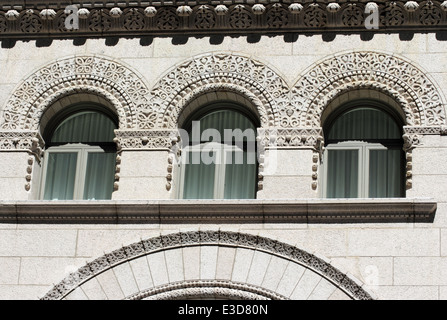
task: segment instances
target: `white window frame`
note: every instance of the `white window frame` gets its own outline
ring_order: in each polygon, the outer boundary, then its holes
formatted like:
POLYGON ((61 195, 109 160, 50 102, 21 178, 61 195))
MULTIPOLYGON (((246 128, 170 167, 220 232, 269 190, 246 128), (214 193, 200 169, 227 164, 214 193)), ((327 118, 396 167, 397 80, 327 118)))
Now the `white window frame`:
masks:
POLYGON ((184 199, 185 167, 186 164, 184 160, 188 158, 191 152, 209 152, 203 150, 212 150, 216 152, 215 159, 219 159, 219 162, 214 164, 215 168, 214 182, 213 199, 224 199, 225 193, 225 187, 226 165, 229 164, 228 157, 231 157, 233 152, 244 152, 241 148, 236 145, 231 145, 215 142, 207 142, 187 147, 182 150, 181 161, 178 167, 179 173, 177 183, 178 187, 177 196, 178 199, 184 199))
MULTIPOLYGON (((85 182, 85 178, 87 169, 88 155, 91 153, 105 153, 105 150, 98 146, 94 146, 85 144, 75 143, 77 144, 68 144, 61 146, 56 146, 48 148, 45 152, 45 155, 43 161, 43 166, 40 189, 40 199, 44 199, 45 192, 46 180, 48 169, 48 161, 50 153, 77 153, 77 157, 75 177, 74 185, 73 200, 96 200, 94 199, 83 199, 84 194, 85 182)), ((59 199, 57 199, 51 199, 55 201, 59 199)))
POLYGON ((324 151, 323 158, 324 163, 322 167, 323 168, 322 195, 323 198, 327 198, 328 178, 328 155, 329 151, 334 150, 358 150, 358 191, 357 198, 369 198, 369 175, 370 153, 371 150, 386 150, 390 149, 379 143, 374 143, 359 141, 351 140, 353 141, 346 141, 338 143, 330 144, 326 146, 324 151))

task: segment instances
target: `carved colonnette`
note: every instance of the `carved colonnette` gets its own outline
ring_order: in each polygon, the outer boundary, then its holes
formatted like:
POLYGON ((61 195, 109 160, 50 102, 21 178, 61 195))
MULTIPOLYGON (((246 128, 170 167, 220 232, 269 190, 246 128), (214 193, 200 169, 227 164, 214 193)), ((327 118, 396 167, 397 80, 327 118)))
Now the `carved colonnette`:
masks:
POLYGON ((319 33, 330 32, 363 32, 368 31, 365 26, 365 19, 369 16, 364 11, 371 7, 380 12, 377 32, 403 31, 409 27, 415 32, 434 31, 442 30, 447 24, 447 2, 442 0, 414 1, 330 1, 326 0, 312 1, 248 1, 244 3, 235 0, 222 2, 218 1, 143 1, 139 0, 130 2, 104 1, 85 1, 75 2, 57 1, 45 4, 36 0, 16 5, 12 4, 0 6, 0 38, 33 38, 44 37, 67 38, 83 36, 98 37, 122 35, 135 36, 160 35, 175 35, 178 30, 192 35, 197 34, 245 34, 252 31, 266 33, 293 32, 319 33), (65 11, 68 5, 77 5, 77 24, 75 28, 66 25, 66 20, 71 18, 72 11, 65 11))

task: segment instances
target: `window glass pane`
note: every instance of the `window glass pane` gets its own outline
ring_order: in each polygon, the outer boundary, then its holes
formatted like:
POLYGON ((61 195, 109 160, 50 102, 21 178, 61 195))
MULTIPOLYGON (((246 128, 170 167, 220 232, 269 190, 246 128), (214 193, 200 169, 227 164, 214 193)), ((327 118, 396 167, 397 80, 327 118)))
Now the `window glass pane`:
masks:
POLYGON ((69 117, 60 124, 56 129, 51 139, 51 143, 82 143, 105 142, 112 142, 114 137, 114 130, 116 127, 113 121, 108 117, 101 113, 88 111, 89 112, 81 112, 69 117))
POLYGON ((327 180, 327 198, 354 198, 358 196, 358 185, 359 163, 359 150, 327 150, 328 154, 327 180))
POLYGON ((394 149, 390 149, 386 150, 369 150, 370 157, 369 160, 369 197, 373 198, 396 197, 403 197, 403 192, 402 188, 403 182, 403 177, 401 168, 402 162, 401 164, 402 155, 400 150, 394 149))
POLYGON ((184 165, 184 174, 183 197, 185 199, 214 199, 214 189, 216 162, 215 154, 207 154, 212 161, 204 163, 201 158, 201 152, 188 152, 188 163, 184 165))
POLYGON ((382 139, 400 139, 401 137, 399 127, 393 118, 385 112, 371 108, 358 108, 347 112, 335 120, 333 125, 330 130, 328 137, 329 140, 359 140, 382 139))
POLYGON ((105 200, 110 199, 113 191, 116 153, 95 153, 89 152, 87 158, 87 164, 85 176, 85 181, 83 198, 90 200, 105 200))
POLYGON ((254 199, 256 194, 256 178, 257 168, 255 158, 247 156, 249 154, 241 150, 238 151, 228 152, 227 157, 227 163, 225 169, 225 175, 224 198, 227 199, 254 199))
POLYGON ((46 178, 45 183, 44 200, 72 200, 74 196, 74 191, 76 171, 77 161, 77 153, 73 152, 74 153, 48 153, 46 178))

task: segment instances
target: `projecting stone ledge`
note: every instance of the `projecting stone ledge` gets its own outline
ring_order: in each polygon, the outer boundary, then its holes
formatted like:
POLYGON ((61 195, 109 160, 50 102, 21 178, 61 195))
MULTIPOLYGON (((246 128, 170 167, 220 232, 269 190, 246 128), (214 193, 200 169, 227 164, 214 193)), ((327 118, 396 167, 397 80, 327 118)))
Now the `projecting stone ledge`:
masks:
POLYGON ((302 224, 325 223, 331 224, 340 223, 433 223, 438 204, 432 199, 305 199, 303 200, 173 200, 139 201, 40 201, 0 202, 0 223, 19 224, 170 224, 203 223, 223 224, 238 223, 279 223, 302 224))

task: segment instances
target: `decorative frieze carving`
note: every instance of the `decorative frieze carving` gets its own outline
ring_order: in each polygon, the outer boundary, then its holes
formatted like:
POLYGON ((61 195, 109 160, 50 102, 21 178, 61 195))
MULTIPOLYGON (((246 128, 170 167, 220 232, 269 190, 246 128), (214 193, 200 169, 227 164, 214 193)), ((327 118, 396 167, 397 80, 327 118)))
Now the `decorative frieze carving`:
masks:
POLYGON ((323 133, 321 128, 316 129, 310 128, 271 128, 267 129, 258 129, 258 138, 261 144, 264 148, 287 149, 292 148, 307 147, 312 149, 318 151, 322 148, 323 140, 323 133))
POLYGON ((175 138, 178 134, 177 130, 163 130, 156 129, 152 130, 115 130, 116 137, 114 141, 116 142, 119 151, 124 150, 140 150, 144 149, 161 150, 167 150, 169 151, 176 142, 174 136, 175 138))
POLYGON ((212 29, 214 33, 240 33, 247 30, 258 32, 334 32, 339 30, 355 32, 362 32, 366 29, 364 23, 369 8, 373 5, 380 14, 379 28, 375 32, 401 31, 409 26, 414 31, 424 32, 433 27, 447 26, 445 1, 432 0, 420 2, 412 1, 342 2, 320 0, 315 2, 305 1, 298 3, 281 3, 274 1, 248 4, 231 1, 224 4, 205 4, 199 1, 180 2, 172 1, 168 5, 162 2, 149 2, 136 1, 125 6, 116 6, 116 4, 95 2, 94 5, 84 2, 78 6, 78 18, 84 21, 75 28, 66 29, 65 22, 68 16, 62 3, 55 2, 43 8, 41 3, 26 2, 26 6, 0 6, 0 21, 4 18, 4 29, 0 37, 16 38, 43 37, 53 36, 62 37, 71 37, 77 35, 105 36, 118 32, 122 34, 139 32, 143 34, 148 32, 165 34, 174 33, 179 30, 193 34, 212 29))

